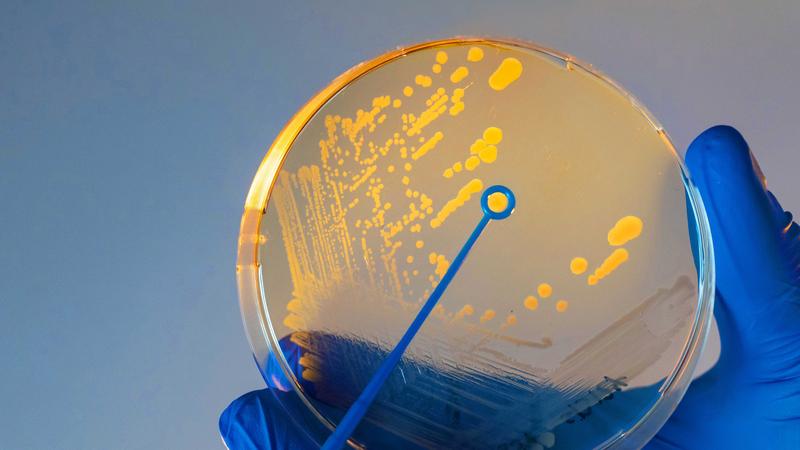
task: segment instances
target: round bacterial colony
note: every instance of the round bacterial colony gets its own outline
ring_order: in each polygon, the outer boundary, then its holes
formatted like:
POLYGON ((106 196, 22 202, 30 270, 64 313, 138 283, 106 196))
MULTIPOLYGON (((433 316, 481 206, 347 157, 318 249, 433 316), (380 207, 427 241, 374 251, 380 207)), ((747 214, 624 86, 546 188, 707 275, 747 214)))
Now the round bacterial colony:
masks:
POLYGON ((686 389, 710 320, 713 265, 704 213, 678 157, 662 129, 634 99, 592 68, 565 55, 524 43, 475 39, 456 39, 424 44, 386 54, 343 74, 299 111, 273 144, 252 185, 242 224, 238 271, 244 320, 257 361, 279 402, 316 443, 322 444, 425 304, 481 220, 488 221, 434 308, 351 438, 351 446, 370 448, 548 448, 635 447, 647 441, 668 416, 686 389), (486 190, 498 184, 509 191, 486 190))

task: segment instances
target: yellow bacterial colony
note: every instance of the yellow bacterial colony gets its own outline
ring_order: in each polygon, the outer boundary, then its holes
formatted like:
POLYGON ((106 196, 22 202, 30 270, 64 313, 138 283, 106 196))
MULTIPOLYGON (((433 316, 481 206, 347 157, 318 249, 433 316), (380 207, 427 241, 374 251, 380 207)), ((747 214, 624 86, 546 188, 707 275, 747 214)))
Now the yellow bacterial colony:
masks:
POLYGON ((576 257, 572 259, 570 265, 570 269, 573 274, 578 275, 583 273, 587 270, 588 266, 588 262, 585 258, 581 257, 576 257))
POLYGON ((496 192, 489 195, 487 201, 488 206, 490 210, 497 213, 502 212, 507 208, 508 204, 508 197, 504 193, 496 192))
POLYGON ((417 75, 415 78, 415 83, 420 86, 423 87, 427 87, 431 86, 432 82, 432 80, 430 76, 422 75, 417 75))
POLYGON ((629 254, 627 250, 623 248, 619 248, 614 250, 609 257, 606 258, 593 274, 588 277, 587 281, 589 285, 595 285, 600 280, 606 277, 619 267, 622 264, 629 259, 629 254))
POLYGON ((543 283, 538 286, 537 291, 540 297, 545 298, 547 298, 551 296, 553 291, 552 286, 546 283, 543 283))
POLYGON ((498 91, 503 90, 520 77, 522 73, 523 69, 521 62, 515 58, 511 57, 504 59, 500 65, 491 76, 488 81, 491 88, 498 91))
POLYGON ((482 60, 484 55, 482 49, 478 47, 473 47, 469 49, 467 56, 467 60, 471 62, 477 62, 482 60))
POLYGON ((455 319, 459 319, 464 317, 467 316, 472 316, 474 313, 474 308, 469 304, 465 304, 461 309, 457 314, 456 313, 455 319))
POLYGON ((461 81, 468 76, 469 70, 464 66, 460 66, 451 73, 450 78, 451 83, 457 83, 461 81))
POLYGON ((608 244, 614 246, 620 246, 636 238, 641 234, 643 227, 643 223, 640 218, 633 216, 627 216, 620 219, 608 233, 608 244))

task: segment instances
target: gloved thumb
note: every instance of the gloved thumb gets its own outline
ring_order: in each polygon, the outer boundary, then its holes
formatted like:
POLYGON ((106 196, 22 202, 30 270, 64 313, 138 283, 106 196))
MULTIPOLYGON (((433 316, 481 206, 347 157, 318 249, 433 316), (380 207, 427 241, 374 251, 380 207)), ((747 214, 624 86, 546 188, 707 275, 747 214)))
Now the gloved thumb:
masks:
POLYGON ((716 126, 707 130, 695 139, 687 151, 686 160, 691 175, 700 193, 708 215, 715 252, 718 307, 716 311, 724 346, 729 344, 734 334, 738 336, 749 334, 742 345, 755 347, 761 339, 753 339, 753 332, 764 338, 774 338, 796 326, 797 306, 790 298, 797 292, 796 261, 797 252, 793 245, 798 239, 791 239, 790 233, 796 233, 797 226, 792 227, 791 215, 785 212, 767 189, 765 180, 757 163, 742 135, 730 126, 716 126))

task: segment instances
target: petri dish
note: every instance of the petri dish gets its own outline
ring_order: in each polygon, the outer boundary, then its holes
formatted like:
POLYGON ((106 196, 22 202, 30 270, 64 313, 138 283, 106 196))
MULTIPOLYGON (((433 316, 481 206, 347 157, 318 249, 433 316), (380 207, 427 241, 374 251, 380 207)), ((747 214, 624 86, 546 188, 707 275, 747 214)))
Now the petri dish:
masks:
POLYGON ((397 49, 345 72, 303 106, 279 134, 257 172, 244 206, 237 266, 241 311, 255 359, 284 412, 318 445, 325 441, 449 270, 454 259, 488 209, 514 212, 487 224, 348 442, 353 448, 639 448, 652 437, 674 409, 689 383, 710 323, 714 284, 712 246, 703 206, 687 172, 662 127, 630 94, 591 66, 561 53, 525 42, 479 38, 454 38, 397 49), (497 184, 514 193, 514 205, 506 197, 486 192, 497 184))

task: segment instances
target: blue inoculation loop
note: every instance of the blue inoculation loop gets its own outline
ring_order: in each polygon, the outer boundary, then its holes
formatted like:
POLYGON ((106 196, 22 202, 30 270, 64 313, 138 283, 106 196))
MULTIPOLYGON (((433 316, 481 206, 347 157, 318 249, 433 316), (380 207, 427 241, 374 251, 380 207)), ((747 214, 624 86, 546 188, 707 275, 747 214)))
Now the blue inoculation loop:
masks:
POLYGON ((500 185, 493 185, 482 193, 480 201, 483 214, 481 219, 451 263, 448 269, 400 340, 373 375, 366 387, 350 407, 345 415, 334 431, 328 438, 322 447, 323 450, 338 450, 342 448, 364 416, 391 373, 400 361, 405 351, 436 305, 444 292, 460 268, 470 250, 488 223, 492 220, 501 220, 510 216, 516 204, 513 192, 507 187, 500 185), (506 197, 506 204, 502 210, 496 211, 490 208, 489 197, 499 192, 506 197))

